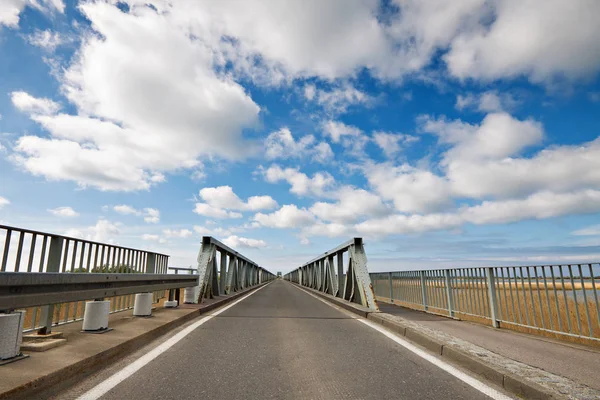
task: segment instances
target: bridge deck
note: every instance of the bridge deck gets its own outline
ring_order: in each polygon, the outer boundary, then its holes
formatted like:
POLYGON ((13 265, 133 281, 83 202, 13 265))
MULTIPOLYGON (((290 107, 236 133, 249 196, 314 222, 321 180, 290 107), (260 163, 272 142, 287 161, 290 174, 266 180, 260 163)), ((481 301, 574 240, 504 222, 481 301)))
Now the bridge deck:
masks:
MULTIPOLYGON (((280 280, 266 286, 200 326, 128 378, 106 392, 102 399, 131 399, 236 398, 345 399, 350 398, 437 399, 441 398, 464 399, 483 399, 485 395, 359 321, 349 314, 336 309, 287 282, 280 280)), ((122 363, 62 394, 59 398, 73 398, 84 393, 128 365, 122 363)))

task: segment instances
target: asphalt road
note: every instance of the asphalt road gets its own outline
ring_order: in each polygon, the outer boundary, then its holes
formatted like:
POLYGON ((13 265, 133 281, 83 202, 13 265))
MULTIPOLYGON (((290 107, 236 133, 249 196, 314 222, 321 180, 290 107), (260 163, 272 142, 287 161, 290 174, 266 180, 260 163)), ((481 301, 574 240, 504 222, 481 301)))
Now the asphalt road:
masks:
POLYGON ((331 307, 287 282, 275 281, 198 328, 157 358, 106 393, 102 398, 118 400, 157 399, 441 399, 486 399, 485 395, 402 347, 380 333, 354 319, 351 315, 331 307))

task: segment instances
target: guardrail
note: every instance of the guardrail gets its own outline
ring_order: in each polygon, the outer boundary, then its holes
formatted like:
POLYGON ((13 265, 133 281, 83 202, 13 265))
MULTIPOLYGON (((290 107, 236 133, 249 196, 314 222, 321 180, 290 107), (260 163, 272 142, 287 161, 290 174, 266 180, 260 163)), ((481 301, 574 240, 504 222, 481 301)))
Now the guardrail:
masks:
POLYGON ((0 310, 12 310, 20 308, 104 298, 169 289, 175 289, 197 285, 198 281, 197 275, 155 274, 95 274, 33 273, 9 273, 0 274, 0 310))
MULTIPOLYGON (((4 225, 0 225, 0 274, 7 273, 78 273, 82 274, 99 273, 166 274, 168 266, 168 255, 76 238, 4 225)), ((58 304, 26 309, 24 330, 29 331, 39 329, 45 332, 50 332, 52 326, 78 321, 83 318, 84 303, 64 301, 58 304)), ((133 295, 121 295, 111 298, 110 312, 113 313, 133 308, 133 295)), ((164 290, 154 292, 154 302, 165 297, 164 290)))
POLYGON ((373 310, 378 309, 369 274, 367 268, 367 260, 362 238, 355 238, 322 254, 289 273, 284 275, 284 279, 311 288, 360 304, 373 310), (345 257, 349 266, 345 274, 344 271, 345 257))
POLYGON ((198 302, 205 298, 212 298, 221 294, 229 294, 276 278, 276 276, 256 263, 212 237, 203 235, 202 244, 198 257, 198 272, 200 288, 198 302))
POLYGON ((390 301, 406 307, 446 316, 488 323, 495 327, 503 327, 535 333, 551 334, 548 336, 579 338, 600 342, 600 306, 599 302, 600 274, 600 264, 588 264, 506 267, 489 267, 370 273, 377 300, 390 301))

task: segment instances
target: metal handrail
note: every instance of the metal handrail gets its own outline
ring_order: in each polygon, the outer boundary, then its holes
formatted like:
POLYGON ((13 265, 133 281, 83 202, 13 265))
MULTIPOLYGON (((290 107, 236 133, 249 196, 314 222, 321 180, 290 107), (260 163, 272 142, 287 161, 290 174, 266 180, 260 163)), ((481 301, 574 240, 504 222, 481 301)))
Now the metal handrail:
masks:
POLYGON ((525 266, 507 266, 384 272, 370 273, 376 295, 379 300, 388 301, 411 308, 445 316, 489 323, 495 327, 502 327, 553 336, 582 339, 595 342, 600 341, 600 264, 596 263, 570 264, 525 266))

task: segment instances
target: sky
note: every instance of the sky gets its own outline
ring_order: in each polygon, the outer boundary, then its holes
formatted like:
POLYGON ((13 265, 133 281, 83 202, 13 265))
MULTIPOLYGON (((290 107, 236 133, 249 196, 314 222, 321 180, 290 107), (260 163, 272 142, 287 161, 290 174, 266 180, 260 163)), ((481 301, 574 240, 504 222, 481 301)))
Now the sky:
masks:
POLYGON ((287 272, 352 237, 363 237, 371 271, 499 265, 524 265, 600 261, 600 2, 595 0, 430 0, 266 0, 248 1, 126 0, 0 0, 0 223, 170 254, 172 266, 195 266, 201 236, 213 236, 270 270, 287 272))

